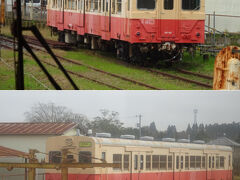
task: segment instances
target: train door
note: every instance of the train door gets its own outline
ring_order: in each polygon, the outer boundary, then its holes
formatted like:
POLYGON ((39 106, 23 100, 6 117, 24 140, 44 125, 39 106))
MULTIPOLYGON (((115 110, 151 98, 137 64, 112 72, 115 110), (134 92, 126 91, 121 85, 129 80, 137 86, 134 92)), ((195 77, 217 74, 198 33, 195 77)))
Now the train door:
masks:
POLYGON ((178 152, 174 153, 174 157, 173 170, 173 179, 176 180, 183 180, 184 178, 182 172, 184 168, 184 155, 181 153, 176 153, 178 152))
POLYGON ((136 179, 140 180, 144 180, 143 174, 142 174, 144 169, 145 153, 143 152, 132 152, 132 170, 131 174, 132 174, 131 180, 136 179))
POLYGON ((124 27, 124 32, 125 36, 129 36, 130 34, 129 19, 130 9, 130 5, 131 1, 130 3, 131 0, 127 0, 125 6, 126 11, 125 12, 124 27))
POLYGON ((228 172, 227 176, 228 178, 226 179, 232 179, 232 173, 233 175, 232 170, 233 169, 232 166, 233 168, 232 155, 230 154, 228 155, 227 155, 225 160, 224 161, 224 167, 227 167, 228 172))
POLYGON ((103 17, 102 15, 101 27, 102 27, 101 29, 106 32, 110 32, 111 18, 111 0, 102 0, 103 4, 102 13, 103 17))
POLYGON ((214 180, 214 176, 213 172, 215 167, 215 156, 212 154, 208 154, 207 156, 208 160, 206 161, 208 161, 207 166, 207 180, 214 180))
POLYGON ((79 25, 80 27, 84 27, 85 25, 85 0, 78 0, 78 10, 80 14, 79 19, 79 25))
POLYGON ((56 17, 57 19, 56 23, 57 21, 58 23, 58 28, 59 30, 63 30, 64 28, 63 29, 64 23, 64 0, 58 0, 57 3, 57 7, 59 11, 59 12, 56 17))
POLYGON ((162 1, 157 1, 158 3, 157 10, 158 8, 158 24, 157 22, 158 28, 158 38, 161 39, 168 41, 171 41, 173 37, 174 39, 176 36, 178 25, 178 20, 177 22, 178 16, 179 1, 177 0, 164 0, 162 1))

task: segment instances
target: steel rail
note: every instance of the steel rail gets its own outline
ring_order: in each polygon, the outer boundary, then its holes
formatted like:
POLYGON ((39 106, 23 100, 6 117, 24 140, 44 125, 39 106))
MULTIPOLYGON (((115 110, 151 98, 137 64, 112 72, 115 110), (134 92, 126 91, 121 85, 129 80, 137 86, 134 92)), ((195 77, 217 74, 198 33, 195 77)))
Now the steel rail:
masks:
MULTIPOLYGON (((95 80, 97 79, 90 78, 79 73, 74 72, 69 70, 67 70, 67 72, 74 75, 82 78, 87 79, 91 81, 96 82, 96 83, 104 85, 117 90, 124 90, 120 88, 112 85, 110 85, 101 81, 95 80)), ((50 63, 43 61, 42 62, 56 68, 58 68, 58 67, 50 63)))
POLYGON ((209 88, 212 88, 212 86, 208 84, 203 83, 198 81, 193 80, 182 77, 168 73, 159 71, 158 70, 154 70, 149 68, 146 68, 146 70, 153 73, 158 74, 169 77, 180 80, 191 83, 201 86, 209 88))
POLYGON ((200 77, 205 79, 212 80, 213 80, 213 77, 211 76, 206 75, 194 72, 189 71, 182 69, 176 68, 176 70, 182 73, 187 74, 188 74, 200 77))
MULTIPOLYGON (((74 72, 69 70, 67 70, 67 72, 76 76, 92 81, 97 83, 103 85, 107 86, 113 89, 119 90, 123 90, 124 89, 111 85, 106 83, 92 78, 85 76, 79 73, 74 72)), ((58 67, 50 63, 46 62, 42 60, 41 60, 42 62, 51 66, 59 69, 58 67)), ((8 49, 12 49, 11 47, 4 45, 2 46, 8 49)), ((28 54, 24 53, 25 55, 29 56, 28 54)))
MULTIPOLYGON (((66 58, 56 55, 56 57, 63 60, 64 61, 72 63, 77 65, 81 65, 88 68, 98 72, 102 72, 101 73, 109 75, 113 77, 121 79, 125 81, 126 81, 142 86, 146 87, 150 89, 157 90, 163 90, 163 89, 152 86, 145 83, 143 83, 139 81, 128 78, 123 76, 108 72, 102 70, 91 66, 89 65, 87 65, 78 61, 66 58)), ((34 47, 31 47, 39 51, 47 53, 46 52, 46 51, 42 49, 34 47)))

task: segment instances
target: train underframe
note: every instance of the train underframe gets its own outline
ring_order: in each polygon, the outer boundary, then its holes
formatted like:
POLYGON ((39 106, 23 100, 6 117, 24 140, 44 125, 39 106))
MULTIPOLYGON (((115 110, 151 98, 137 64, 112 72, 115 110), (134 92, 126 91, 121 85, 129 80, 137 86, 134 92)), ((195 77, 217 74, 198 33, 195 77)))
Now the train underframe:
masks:
POLYGON ((74 44, 78 46, 83 46, 86 48, 94 50, 111 51, 115 51, 117 58, 130 63, 135 64, 146 66, 150 66, 154 64, 158 64, 160 62, 165 62, 169 65, 175 62, 182 60, 183 54, 183 49, 187 49, 188 52, 192 54, 195 50, 196 45, 192 44, 177 44, 173 42, 151 43, 134 43, 132 44, 128 42, 119 40, 111 39, 113 40, 108 41, 101 39, 101 37, 90 34, 81 35, 77 35, 77 33, 72 31, 59 31, 53 27, 53 32, 58 35, 58 41, 70 44, 74 44))

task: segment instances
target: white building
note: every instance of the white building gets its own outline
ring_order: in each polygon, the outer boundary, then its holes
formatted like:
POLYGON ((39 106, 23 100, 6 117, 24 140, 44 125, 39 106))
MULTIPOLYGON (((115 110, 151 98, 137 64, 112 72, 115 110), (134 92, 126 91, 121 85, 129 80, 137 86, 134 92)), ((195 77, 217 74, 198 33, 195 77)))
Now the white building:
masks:
MULTIPOLYGON (((2 146, 20 151, 28 153, 30 149, 36 149, 42 153, 37 154, 38 161, 45 160, 45 154, 46 145, 46 141, 48 137, 57 136, 65 136, 63 135, 69 136, 78 134, 76 128, 77 124, 73 123, 0 123, 0 146, 2 146)), ((4 179, 13 180, 24 180, 24 169, 15 169, 12 171, 7 171, 6 169, 0 168, 0 175, 11 175, 4 179), (17 174, 19 176, 12 176, 17 174)), ((8 157, 1 157, 0 162, 24 162, 25 160, 24 158, 8 157)), ((43 170, 37 169, 37 173, 40 174, 44 172, 43 170)), ((37 179, 43 179, 41 174, 37 179)))
MULTIPOLYGON (((227 0, 229 1, 223 0, 205 0, 205 10, 206 14, 212 14, 213 14, 215 11, 216 15, 224 15, 235 16, 239 16, 239 17, 232 17, 220 16, 216 16, 216 29, 220 31, 225 31, 229 32, 240 33, 240 5, 240 0, 227 0)), ((213 27, 213 16, 211 16, 210 21, 210 26, 213 27)), ((206 17, 206 23, 204 24, 208 25, 208 15, 206 17)))

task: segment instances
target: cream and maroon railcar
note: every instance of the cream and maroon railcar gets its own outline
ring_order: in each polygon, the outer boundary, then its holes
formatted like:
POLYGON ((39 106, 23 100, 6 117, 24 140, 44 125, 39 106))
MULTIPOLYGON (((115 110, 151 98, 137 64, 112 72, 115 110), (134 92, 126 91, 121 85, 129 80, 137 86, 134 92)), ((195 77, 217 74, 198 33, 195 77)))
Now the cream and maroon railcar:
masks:
MULTIPOLYGON (((68 156, 68 158, 73 159, 77 162, 84 163, 96 163, 102 161, 90 157, 105 159, 107 163, 121 163, 121 168, 102 168, 80 169, 69 169, 69 180, 161 180, 232 180, 232 151, 231 147, 201 144, 181 143, 172 142, 150 141, 134 140, 107 138, 103 138, 80 136, 62 136, 60 137, 52 137, 47 140, 46 150, 49 154, 46 158, 51 162, 60 163, 61 159, 61 149, 68 148, 71 152, 68 156)), ((46 180, 61 180, 61 175, 60 171, 54 170, 46 170, 46 180)))
POLYGON ((117 54, 119 58, 136 60, 136 57, 141 59, 144 55, 149 56, 160 54, 165 55, 165 59, 168 58, 177 59, 182 46, 191 46, 195 44, 204 43, 205 17, 205 0, 49 0, 47 7, 47 24, 59 33, 60 40, 65 42, 72 43, 77 41, 86 43, 90 45, 92 49, 103 48, 106 44, 110 44, 117 49, 117 54))

